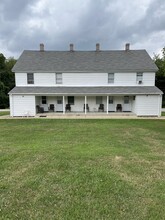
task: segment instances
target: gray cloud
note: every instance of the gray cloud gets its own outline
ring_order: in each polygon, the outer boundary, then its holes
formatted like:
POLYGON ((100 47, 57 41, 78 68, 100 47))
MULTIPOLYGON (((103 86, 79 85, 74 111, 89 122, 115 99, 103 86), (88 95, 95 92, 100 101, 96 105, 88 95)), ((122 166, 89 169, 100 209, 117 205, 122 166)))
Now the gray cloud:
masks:
POLYGON ((120 0, 76 0, 40 0, 36 1, 30 0, 19 0, 15 1, 9 0, 1 0, 0 5, 0 50, 7 56, 17 56, 25 49, 38 49, 40 41, 46 44, 45 45, 46 49, 67 50, 70 42, 74 42, 76 50, 93 50, 95 47, 95 43, 100 42, 102 49, 123 49, 126 42, 130 42, 132 44, 132 48, 137 49, 146 48, 152 56, 153 52, 157 52, 165 45, 162 36, 165 35, 165 4, 164 0, 141 0, 137 1, 127 0, 126 1, 120 0))

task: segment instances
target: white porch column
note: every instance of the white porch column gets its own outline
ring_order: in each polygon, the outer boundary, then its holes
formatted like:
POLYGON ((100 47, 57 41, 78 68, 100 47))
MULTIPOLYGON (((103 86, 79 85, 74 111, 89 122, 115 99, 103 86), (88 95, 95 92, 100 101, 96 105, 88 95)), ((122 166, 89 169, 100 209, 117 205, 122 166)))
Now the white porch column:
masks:
POLYGON ((85 115, 86 113, 86 105, 87 97, 85 95, 85 115))
POLYGON ((65 96, 63 96, 63 114, 65 114, 65 96))
POLYGON ((108 115, 108 110, 109 100, 109 96, 107 96, 107 113, 108 115))

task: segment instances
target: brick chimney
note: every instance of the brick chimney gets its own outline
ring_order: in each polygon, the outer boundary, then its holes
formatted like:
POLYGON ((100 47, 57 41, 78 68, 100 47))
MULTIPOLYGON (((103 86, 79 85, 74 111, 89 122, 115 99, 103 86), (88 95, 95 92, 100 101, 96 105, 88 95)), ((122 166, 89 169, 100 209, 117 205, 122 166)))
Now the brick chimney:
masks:
POLYGON ((100 51, 100 44, 98 43, 96 43, 96 50, 97 52, 100 51))
POLYGON ((43 52, 44 52, 44 44, 42 42, 40 45, 40 51, 43 52))
POLYGON ((74 44, 71 43, 70 46, 70 51, 73 52, 74 50, 74 44))
POLYGON ((130 45, 131 44, 127 43, 125 45, 125 51, 129 51, 130 49, 130 45))

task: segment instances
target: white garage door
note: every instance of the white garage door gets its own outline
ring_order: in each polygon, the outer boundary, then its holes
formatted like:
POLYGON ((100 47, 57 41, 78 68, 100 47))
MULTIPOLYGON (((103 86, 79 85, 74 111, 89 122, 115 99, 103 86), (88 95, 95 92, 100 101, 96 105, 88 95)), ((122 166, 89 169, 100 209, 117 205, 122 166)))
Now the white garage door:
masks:
POLYGON ((12 98, 13 104, 13 116, 35 116, 35 96, 31 95, 13 95, 13 100, 12 98))

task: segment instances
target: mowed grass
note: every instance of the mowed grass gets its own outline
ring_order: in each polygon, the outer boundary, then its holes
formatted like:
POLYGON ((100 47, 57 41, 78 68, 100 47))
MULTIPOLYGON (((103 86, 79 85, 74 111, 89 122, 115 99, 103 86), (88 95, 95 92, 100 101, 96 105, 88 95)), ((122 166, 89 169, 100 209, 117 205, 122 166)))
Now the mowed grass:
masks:
POLYGON ((165 120, 159 120, 62 120, 40 119, 16 119, 14 120, 0 120, 0 167, 1 171, 0 176, 0 219, 43 219, 72 220, 77 219, 90 220, 109 220, 113 219, 118 220, 160 220, 165 219, 165 120))
POLYGON ((10 112, 8 111, 0 111, 0 116, 9 115, 10 115, 10 112))
POLYGON ((162 112, 161 116, 165 116, 165 112, 162 112))

